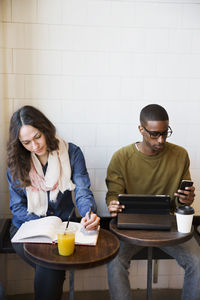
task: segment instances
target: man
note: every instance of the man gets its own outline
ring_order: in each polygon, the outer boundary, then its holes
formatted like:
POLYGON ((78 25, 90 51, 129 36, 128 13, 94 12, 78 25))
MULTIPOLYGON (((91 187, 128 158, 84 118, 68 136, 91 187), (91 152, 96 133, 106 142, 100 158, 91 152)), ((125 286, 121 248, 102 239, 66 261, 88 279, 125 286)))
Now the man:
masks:
MULTIPOLYGON (((178 201, 183 204, 192 205, 195 196, 194 191, 194 186, 186 188, 184 191, 178 188, 182 179, 190 179, 189 163, 189 158, 186 150, 174 144, 166 142, 167 138, 172 134, 172 130, 169 125, 169 120, 167 112, 162 106, 155 104, 150 104, 143 108, 140 114, 140 121, 139 130, 142 136, 142 142, 138 142, 122 148, 115 153, 112 158, 108 168, 106 182, 108 190, 106 197, 109 211, 113 218, 124 208, 118 203, 118 194, 126 193, 129 194, 166 194, 171 196, 171 204, 172 210, 175 206, 175 198, 178 197, 178 201)), ((165 247, 161 247, 161 249, 176 259, 179 265, 185 269, 185 276, 182 294, 182 300, 200 300, 200 249, 195 239, 194 238, 184 243, 175 246, 165 247)), ((128 273, 131 259, 137 252, 141 250, 141 246, 132 245, 126 242, 120 241, 120 250, 118 256, 108 264, 108 282, 112 300, 132 300, 128 273)))

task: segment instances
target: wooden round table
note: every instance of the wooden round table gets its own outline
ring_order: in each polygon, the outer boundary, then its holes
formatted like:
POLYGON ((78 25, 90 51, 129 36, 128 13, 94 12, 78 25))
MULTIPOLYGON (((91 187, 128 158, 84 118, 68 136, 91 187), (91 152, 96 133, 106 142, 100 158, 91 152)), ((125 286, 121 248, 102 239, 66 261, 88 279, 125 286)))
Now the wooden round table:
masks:
POLYGON ((161 230, 163 231, 153 230, 146 230, 136 229, 138 230, 130 229, 118 229, 116 219, 113 219, 110 223, 110 230, 117 235, 120 239, 132 244, 140 246, 144 246, 148 247, 148 257, 147 280, 147 298, 148 300, 152 299, 152 255, 153 247, 158 247, 171 246, 179 244, 187 241, 192 238, 193 234, 193 226, 191 232, 187 233, 179 233, 177 230, 176 220, 174 216, 171 216, 172 222, 171 230, 167 231, 161 230))
POLYGON ((119 250, 120 244, 118 238, 114 234, 107 230, 100 229, 97 245, 95 246, 76 245, 75 248, 74 254, 70 256, 59 256, 58 251, 57 244, 52 244, 24 243, 25 256, 33 262, 37 264, 48 268, 62 270, 70 270, 70 300, 74 299, 74 269, 82 269, 95 267, 106 263, 112 260, 117 254, 119 250))

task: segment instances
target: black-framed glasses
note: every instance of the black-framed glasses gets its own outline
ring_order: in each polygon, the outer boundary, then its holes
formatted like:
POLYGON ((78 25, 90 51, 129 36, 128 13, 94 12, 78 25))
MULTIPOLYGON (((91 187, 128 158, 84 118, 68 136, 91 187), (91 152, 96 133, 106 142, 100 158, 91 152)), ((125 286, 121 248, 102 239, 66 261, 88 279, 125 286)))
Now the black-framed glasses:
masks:
POLYGON ((165 132, 151 131, 147 130, 144 126, 142 126, 147 133, 149 134, 152 139, 157 139, 161 136, 164 138, 170 137, 171 136, 173 132, 170 126, 168 126, 168 130, 164 131, 165 132))

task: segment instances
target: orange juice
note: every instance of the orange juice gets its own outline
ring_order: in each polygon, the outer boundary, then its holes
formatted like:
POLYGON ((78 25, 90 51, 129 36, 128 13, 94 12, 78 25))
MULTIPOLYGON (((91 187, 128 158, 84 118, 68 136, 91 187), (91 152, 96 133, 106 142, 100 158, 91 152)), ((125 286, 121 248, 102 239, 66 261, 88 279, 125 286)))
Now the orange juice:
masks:
POLYGON ((73 232, 67 232, 64 234, 59 233, 58 236, 58 251, 60 255, 65 256, 69 256, 73 254, 75 246, 75 233, 73 232))

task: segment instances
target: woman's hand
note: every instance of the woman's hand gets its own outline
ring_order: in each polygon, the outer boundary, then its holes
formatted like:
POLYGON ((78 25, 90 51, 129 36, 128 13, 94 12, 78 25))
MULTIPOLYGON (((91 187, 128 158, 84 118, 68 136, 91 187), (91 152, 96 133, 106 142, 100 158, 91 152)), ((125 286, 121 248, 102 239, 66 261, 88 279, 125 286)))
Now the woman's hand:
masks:
POLYGON ((89 217, 89 212, 87 212, 85 216, 81 219, 81 223, 85 228, 87 230, 93 230, 97 229, 100 222, 100 217, 98 217, 95 213, 91 213, 89 217))
POLYGON ((118 213, 122 211, 123 207, 124 209, 125 207, 124 205, 120 205, 120 202, 115 200, 112 200, 109 205, 108 208, 109 211, 112 217, 116 217, 118 213))

